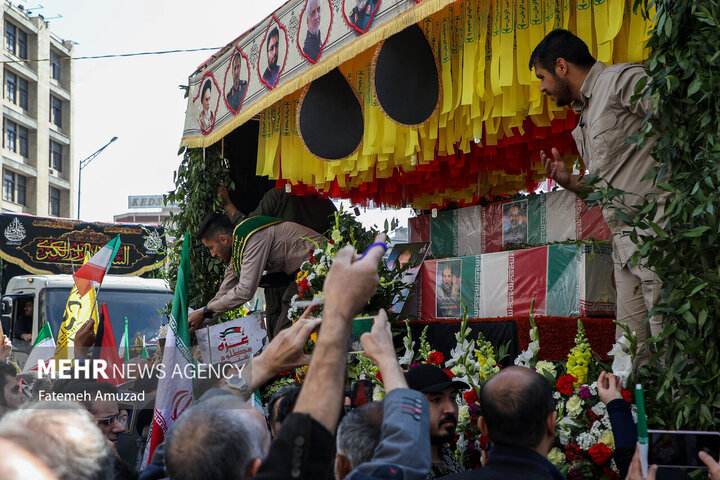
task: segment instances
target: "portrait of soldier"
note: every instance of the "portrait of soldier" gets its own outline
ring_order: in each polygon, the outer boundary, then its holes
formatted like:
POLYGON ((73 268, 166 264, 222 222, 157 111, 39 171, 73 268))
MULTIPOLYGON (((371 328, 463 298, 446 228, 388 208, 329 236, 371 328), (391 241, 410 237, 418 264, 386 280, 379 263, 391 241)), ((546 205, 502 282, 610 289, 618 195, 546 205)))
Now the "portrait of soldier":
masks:
POLYGON ((263 81, 267 83, 269 86, 273 87, 277 82, 280 71, 280 65, 278 65, 278 60, 280 53, 280 49, 279 38, 280 40, 279 30, 276 25, 269 33, 267 39, 266 44, 267 66, 262 76, 263 81))
POLYGON ((513 202, 503 205, 503 245, 510 244, 524 244, 528 242, 527 221, 527 201, 523 200, 518 202, 513 202))
POLYGON ((459 317, 461 308, 461 289, 460 280, 462 264, 461 261, 450 260, 448 261, 438 262, 437 268, 438 276, 436 280, 436 314, 438 318, 454 318, 459 317))
POLYGON ((233 81, 233 85, 227 95, 227 103, 234 112, 238 111, 240 107, 247 88, 247 81, 240 78, 242 67, 242 55, 236 51, 233 56, 231 65, 233 81))
POLYGON ((359 30, 363 32, 367 30, 368 26, 376 8, 379 0, 356 0, 356 7, 355 5, 348 16, 349 22, 359 30))

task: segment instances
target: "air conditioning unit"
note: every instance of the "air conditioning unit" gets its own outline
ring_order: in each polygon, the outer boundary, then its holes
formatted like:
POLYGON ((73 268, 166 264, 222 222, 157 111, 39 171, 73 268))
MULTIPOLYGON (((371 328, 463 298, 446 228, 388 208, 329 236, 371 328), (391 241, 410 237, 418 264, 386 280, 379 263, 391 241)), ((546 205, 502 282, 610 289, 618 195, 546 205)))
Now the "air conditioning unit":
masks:
POLYGON ((61 177, 61 173, 58 171, 52 168, 49 168, 49 174, 52 176, 57 177, 61 177))

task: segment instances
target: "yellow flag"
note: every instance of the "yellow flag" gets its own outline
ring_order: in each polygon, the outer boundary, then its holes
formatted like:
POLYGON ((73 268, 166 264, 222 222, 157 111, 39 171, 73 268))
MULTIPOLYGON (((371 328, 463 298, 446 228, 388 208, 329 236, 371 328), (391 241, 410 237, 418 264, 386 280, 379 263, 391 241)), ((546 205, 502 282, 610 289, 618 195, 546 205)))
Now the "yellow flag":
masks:
MULTIPOLYGON (((87 320, 92 319, 96 322, 94 330, 96 333, 99 319, 96 301, 96 292, 94 287, 85 295, 81 297, 78 293, 77 287, 74 284, 68 298, 63 315, 63 320, 58 333, 55 355, 55 360, 69 359, 73 358, 72 350, 76 333, 79 329, 87 320)), ((90 254, 86 252, 83 264, 89 260, 90 254)))

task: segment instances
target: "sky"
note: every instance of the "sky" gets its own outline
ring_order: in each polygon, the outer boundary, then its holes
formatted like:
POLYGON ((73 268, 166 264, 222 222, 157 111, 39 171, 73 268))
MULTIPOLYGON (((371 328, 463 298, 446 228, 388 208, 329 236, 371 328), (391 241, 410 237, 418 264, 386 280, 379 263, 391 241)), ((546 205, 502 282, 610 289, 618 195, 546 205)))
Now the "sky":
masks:
MULTIPOLYGON (((189 75, 215 51, 74 61, 73 81, 73 155, 76 165, 104 145, 115 135, 119 138, 93 160, 82 172, 81 219, 89 221, 112 221, 113 215, 128 212, 127 195, 158 195, 174 188, 173 173, 179 164, 178 152, 187 102, 178 86, 187 84, 189 75)), ((122 2, 102 0, 12 0, 17 4, 46 17, 52 32, 61 38, 75 42, 74 57, 224 46, 258 23, 283 4, 285 0, 216 0, 201 2, 182 0, 126 0, 122 2)), ((411 211, 368 212, 361 217, 364 224, 382 223, 386 217, 399 216, 403 225, 411 211)))

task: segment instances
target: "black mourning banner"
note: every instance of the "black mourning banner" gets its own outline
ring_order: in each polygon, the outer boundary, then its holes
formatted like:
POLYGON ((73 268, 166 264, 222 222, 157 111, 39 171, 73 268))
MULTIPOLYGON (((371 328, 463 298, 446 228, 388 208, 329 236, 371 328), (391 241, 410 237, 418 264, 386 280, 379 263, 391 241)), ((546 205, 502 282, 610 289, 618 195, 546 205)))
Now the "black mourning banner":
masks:
POLYGON ((163 227, 125 224, 86 223, 78 220, 37 217, 17 214, 1 213, 0 218, 0 256, 4 260, 16 265, 33 274, 71 274, 81 266, 86 252, 92 256, 107 243, 119 234, 121 239, 121 245, 110 269, 109 274, 126 275, 139 275, 155 268, 165 259, 166 246, 163 227))
POLYGON ((419 125, 431 117, 439 102, 440 88, 439 72, 432 49, 420 27, 413 25, 386 39, 379 47, 376 57, 374 73, 374 86, 381 109, 393 120, 403 125, 419 125))
POLYGON ((328 160, 339 160, 347 157, 357 150, 363 137, 364 125, 362 108, 352 88, 339 69, 335 68, 310 84, 303 96, 299 109, 298 120, 299 130, 302 141, 310 152, 321 159, 328 160))

